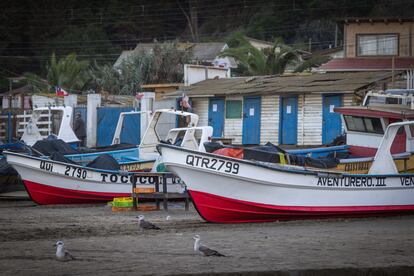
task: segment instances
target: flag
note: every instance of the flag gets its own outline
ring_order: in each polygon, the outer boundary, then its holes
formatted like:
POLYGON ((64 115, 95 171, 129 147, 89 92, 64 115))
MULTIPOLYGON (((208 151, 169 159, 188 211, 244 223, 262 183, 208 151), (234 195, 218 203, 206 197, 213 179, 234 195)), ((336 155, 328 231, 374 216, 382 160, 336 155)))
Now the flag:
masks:
POLYGON ((68 92, 67 92, 60 87, 59 86, 55 86, 55 90, 56 96, 65 96, 69 95, 68 92))
POLYGON ((140 100, 144 97, 144 93, 139 93, 137 92, 135 96, 136 99, 139 100, 140 100))
POLYGON ((191 106, 189 102, 189 97, 184 93, 183 92, 181 102, 181 106, 188 109, 191 109, 191 106))

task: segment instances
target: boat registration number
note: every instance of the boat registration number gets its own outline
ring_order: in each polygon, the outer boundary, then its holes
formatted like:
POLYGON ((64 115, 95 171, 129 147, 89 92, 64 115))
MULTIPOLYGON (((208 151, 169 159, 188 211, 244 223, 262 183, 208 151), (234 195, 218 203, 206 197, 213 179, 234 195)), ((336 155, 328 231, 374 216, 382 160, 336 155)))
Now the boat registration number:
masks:
POLYGON ((230 161, 213 158, 204 157, 195 155, 188 154, 186 158, 186 164, 195 167, 204 168, 212 170, 225 172, 227 173, 238 174, 240 166, 239 163, 230 161))
POLYGON ((64 174, 68 176, 70 176, 85 179, 87 176, 87 171, 84 169, 78 167, 66 166, 64 174))

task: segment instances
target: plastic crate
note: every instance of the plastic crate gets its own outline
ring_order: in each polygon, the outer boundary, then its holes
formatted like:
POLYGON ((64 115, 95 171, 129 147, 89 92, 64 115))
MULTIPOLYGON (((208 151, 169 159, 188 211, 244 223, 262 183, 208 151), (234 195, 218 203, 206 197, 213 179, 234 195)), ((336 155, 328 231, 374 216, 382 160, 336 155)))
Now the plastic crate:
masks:
POLYGON ((133 198, 131 197, 121 197, 119 198, 114 198, 112 202, 112 206, 115 207, 126 207, 124 208, 132 207, 133 205, 133 198))

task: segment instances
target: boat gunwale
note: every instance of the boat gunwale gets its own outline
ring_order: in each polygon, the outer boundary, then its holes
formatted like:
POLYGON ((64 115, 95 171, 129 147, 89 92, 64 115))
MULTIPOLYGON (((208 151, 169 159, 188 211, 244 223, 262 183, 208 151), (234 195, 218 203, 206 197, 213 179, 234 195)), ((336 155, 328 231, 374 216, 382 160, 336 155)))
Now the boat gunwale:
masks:
MULTIPOLYGON (((66 166, 71 166, 81 168, 87 170, 98 172, 102 172, 115 174, 126 175, 136 175, 143 174, 141 175, 156 174, 161 174, 159 173, 138 172, 134 172, 119 170, 109 170, 94 168, 84 166, 76 164, 72 164, 54 160, 44 158, 40 157, 32 156, 24 154, 7 151, 2 152, 5 154, 7 160, 7 156, 9 155, 32 159, 34 160, 41 161, 46 161, 48 162, 66 166)), ((24 166, 27 167, 33 168, 34 167, 28 166, 24 166)), ((149 161, 153 161, 151 160, 146 160, 149 161)), ((23 164, 18 164, 21 165, 23 164)))
MULTIPOLYGON (((243 163, 249 165, 260 167, 271 170, 297 174, 313 175, 321 177, 331 177, 335 176, 340 177, 405 177, 409 176, 414 177, 414 173, 387 174, 354 174, 346 173, 339 171, 328 171, 323 169, 315 168, 315 170, 309 170, 310 167, 304 167, 298 166, 298 168, 304 168, 302 169, 288 168, 274 167, 262 163, 258 163, 258 161, 254 161, 234 158, 226 156, 214 154, 213 153, 201 152, 167 144, 158 144, 157 149, 162 156, 162 152, 158 148, 163 147, 185 152, 188 152, 200 155, 203 155, 216 158, 221 158, 230 161, 243 163)), ((196 168, 192 166, 191 168, 196 168)))

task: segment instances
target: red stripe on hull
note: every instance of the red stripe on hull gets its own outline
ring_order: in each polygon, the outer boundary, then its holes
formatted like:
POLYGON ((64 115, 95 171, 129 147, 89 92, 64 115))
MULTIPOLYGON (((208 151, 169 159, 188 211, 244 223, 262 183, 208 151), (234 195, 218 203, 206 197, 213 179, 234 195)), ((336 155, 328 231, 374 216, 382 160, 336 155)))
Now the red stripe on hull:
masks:
POLYGON ((377 152, 377 148, 373 148, 357 146, 349 146, 348 150, 351 156, 356 157, 371 157, 375 156, 376 152, 377 152))
POLYGON ((343 206, 321 207, 297 206, 280 206, 251 202, 228 198, 202 192, 189 190, 195 206, 200 215, 208 222, 223 223, 268 222, 278 220, 289 220, 313 218, 357 217, 373 215, 392 215, 401 214, 409 212, 414 212, 414 205, 382 206, 343 206))
POLYGON ((93 192, 78 190, 60 188, 33 182, 26 180, 22 180, 32 200, 36 203, 41 205, 56 204, 76 204, 99 203, 103 203, 107 202, 112 201, 114 197, 127 197, 132 195, 129 193, 107 193, 93 192))

